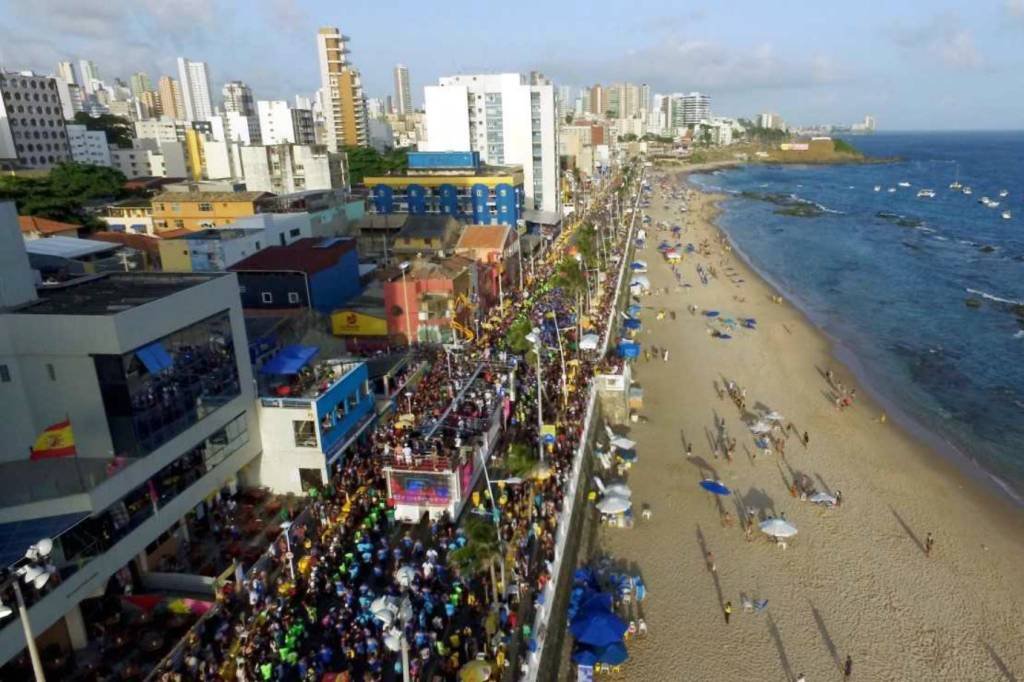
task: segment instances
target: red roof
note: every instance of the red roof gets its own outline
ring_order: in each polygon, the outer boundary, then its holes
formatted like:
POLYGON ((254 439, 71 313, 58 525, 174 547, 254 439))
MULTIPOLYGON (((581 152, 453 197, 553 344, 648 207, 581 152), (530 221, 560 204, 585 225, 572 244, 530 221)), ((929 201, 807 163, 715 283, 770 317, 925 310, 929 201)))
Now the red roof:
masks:
POLYGON ((230 271, 296 271, 313 274, 337 265, 343 255, 356 249, 355 239, 345 238, 317 238, 302 238, 287 246, 270 246, 229 267, 230 271))
POLYGON ((18 217, 21 232, 26 234, 35 233, 43 235, 51 235, 60 234, 73 231, 77 232, 81 225, 65 223, 36 216, 19 216, 18 217))
POLYGON ((142 234, 121 232, 103 231, 91 233, 90 238, 91 239, 112 243, 117 243, 146 253, 151 256, 159 256, 159 239, 154 237, 142 234))

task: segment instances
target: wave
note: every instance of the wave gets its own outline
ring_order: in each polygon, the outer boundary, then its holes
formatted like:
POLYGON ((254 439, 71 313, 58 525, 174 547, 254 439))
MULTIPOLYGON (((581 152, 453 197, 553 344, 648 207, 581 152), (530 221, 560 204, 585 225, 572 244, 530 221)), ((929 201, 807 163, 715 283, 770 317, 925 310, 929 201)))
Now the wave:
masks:
POLYGON ((1024 306, 1024 301, 1000 297, 983 291, 970 288, 966 288, 967 292, 977 295, 985 299, 1014 306, 1024 306))

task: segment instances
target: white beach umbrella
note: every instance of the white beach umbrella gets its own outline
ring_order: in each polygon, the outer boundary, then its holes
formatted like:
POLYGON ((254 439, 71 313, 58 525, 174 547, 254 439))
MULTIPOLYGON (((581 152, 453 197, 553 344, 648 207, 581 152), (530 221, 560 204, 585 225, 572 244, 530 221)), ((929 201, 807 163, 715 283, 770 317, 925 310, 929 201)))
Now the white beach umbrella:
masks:
POLYGON ((605 514, 616 514, 625 512, 631 508, 631 501, 625 498, 616 496, 608 496, 599 501, 596 506, 599 511, 605 514))
POLYGON ((612 496, 621 497, 627 499, 631 498, 632 492, 628 486, 622 483, 614 483, 606 486, 603 491, 605 496, 612 496))
POLYGON ((781 538, 787 538, 796 535, 798 531, 795 527, 786 521, 780 518, 773 518, 762 522, 759 529, 764 533, 771 536, 781 538))
POLYGON ((766 423, 761 421, 758 421, 750 427, 751 432, 755 434, 764 434, 769 433, 772 429, 772 427, 766 423))
POLYGON ((621 436, 616 436, 611 441, 611 445, 616 448, 627 450, 634 449, 636 446, 636 442, 621 436))
POLYGON ((638 275, 633 277, 630 283, 630 287, 637 286, 644 289, 650 289, 650 282, 649 278, 643 275, 638 275))
POLYGON ((579 348, 586 351, 595 350, 599 347, 600 338, 595 334, 584 334, 579 343, 579 348))
POLYGON ((780 422, 785 420, 783 415, 776 411, 773 411, 765 415, 765 419, 776 422, 780 422))
POLYGON ((819 492, 812 495, 809 499, 812 503, 825 504, 832 506, 836 504, 837 500, 834 496, 824 492, 819 492))

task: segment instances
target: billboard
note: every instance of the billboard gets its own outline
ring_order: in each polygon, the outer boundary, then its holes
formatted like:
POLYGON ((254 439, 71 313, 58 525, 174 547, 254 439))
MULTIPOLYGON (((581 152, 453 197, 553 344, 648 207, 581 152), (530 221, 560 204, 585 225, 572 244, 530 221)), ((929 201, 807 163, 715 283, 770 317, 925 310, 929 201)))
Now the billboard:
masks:
POLYGON ((331 314, 332 333, 337 336, 387 336, 387 323, 384 318, 353 311, 339 311, 331 314))
POLYGON ((452 502, 451 486, 451 474, 445 473, 400 471, 390 470, 388 474, 392 499, 399 504, 443 506, 447 506, 452 502))

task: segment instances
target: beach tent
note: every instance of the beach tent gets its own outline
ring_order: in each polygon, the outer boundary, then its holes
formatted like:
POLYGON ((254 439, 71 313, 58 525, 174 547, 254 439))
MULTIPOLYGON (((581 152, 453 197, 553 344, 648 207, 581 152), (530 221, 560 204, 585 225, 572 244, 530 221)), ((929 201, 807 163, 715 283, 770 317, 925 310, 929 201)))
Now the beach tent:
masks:
POLYGON ((772 428, 770 425, 762 421, 758 421, 750 427, 751 432, 755 434, 766 434, 771 432, 772 428))
POLYGON ((630 342, 620 342, 617 351, 620 358, 633 359, 639 357, 640 352, 640 348, 639 344, 630 342))
POLYGON ((762 522, 759 526, 762 532, 770 536, 781 538, 787 538, 796 535, 798 531, 795 527, 786 521, 780 518, 773 518, 762 522))

